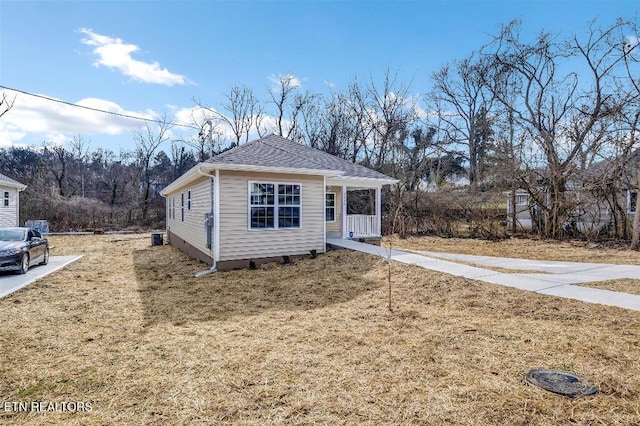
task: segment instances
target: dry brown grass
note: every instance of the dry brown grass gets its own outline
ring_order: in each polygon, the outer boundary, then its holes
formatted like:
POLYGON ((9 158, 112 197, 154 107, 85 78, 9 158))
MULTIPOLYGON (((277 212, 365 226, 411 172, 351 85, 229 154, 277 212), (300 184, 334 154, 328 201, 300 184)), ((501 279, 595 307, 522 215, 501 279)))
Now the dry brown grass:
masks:
POLYGON ((518 258, 536 260, 549 260, 583 262, 622 264, 640 264, 640 252, 629 250, 623 247, 619 248, 609 248, 601 244, 576 241, 566 242, 562 241, 515 238, 493 241, 475 239, 427 237, 410 237, 404 240, 394 239, 394 246, 407 249, 454 253, 518 258))
MULTIPOLYGON (((426 256, 445 260, 451 262, 469 266, 475 267, 492 271, 497 272, 509 274, 547 274, 547 272, 527 269, 507 268, 506 267, 490 266, 478 263, 466 261, 433 255, 434 256, 426 256)), ((419 250, 406 249, 406 251, 415 253, 422 254, 419 250)), ((391 247, 396 247, 396 243, 391 247)))
POLYGON ((595 282, 585 283, 579 285, 589 287, 619 292, 640 295, 640 279, 623 278, 623 279, 595 282))
POLYGON ((640 313, 545 296, 449 276, 407 265, 393 264, 393 314, 387 310, 386 261, 359 253, 338 250, 314 259, 297 260, 294 265, 269 264, 260 269, 217 273, 196 280, 192 275, 206 266, 189 260, 170 246, 151 247, 147 236, 51 237, 55 254, 84 253, 85 258, 0 301, 0 401, 93 401, 93 410, 87 414, 0 413, 0 424, 309 424, 508 424, 513 425, 640 424, 640 313), (573 401, 526 384, 522 374, 534 367, 568 369, 591 379, 601 393, 573 401))

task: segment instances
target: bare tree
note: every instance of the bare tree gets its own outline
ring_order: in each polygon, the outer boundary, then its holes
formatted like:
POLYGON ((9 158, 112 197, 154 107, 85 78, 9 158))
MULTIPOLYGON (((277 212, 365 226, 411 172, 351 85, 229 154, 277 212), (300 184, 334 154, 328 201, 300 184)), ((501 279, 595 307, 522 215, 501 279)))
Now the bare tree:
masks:
POLYGON ((0 118, 3 116, 14 106, 15 102, 15 96, 13 99, 9 99, 6 92, 3 91, 0 101, 0 118))
POLYGON ((563 236, 563 227, 573 207, 567 197, 568 182, 578 180, 576 169, 581 155, 589 157, 597 155, 608 133, 613 118, 622 103, 627 102, 626 96, 616 92, 615 70, 622 60, 621 50, 610 47, 606 41, 614 34, 614 27, 602 31, 591 25, 585 41, 575 37, 564 42, 558 42, 548 33, 541 33, 533 43, 520 41, 519 22, 515 21, 505 27, 492 45, 492 69, 495 73, 491 79, 499 81, 506 72, 518 97, 508 96, 499 90, 492 91, 496 98, 513 117, 516 124, 525 132, 532 147, 531 151, 534 156, 529 163, 531 175, 537 174, 538 182, 528 180, 530 194, 535 195, 535 202, 546 216, 544 234, 556 238, 563 236), (562 65, 570 60, 589 71, 579 75, 575 72, 562 73, 562 65), (537 186, 542 186, 545 190, 537 191, 537 186))
POLYGON ((478 56, 474 53, 465 59, 443 67, 437 72, 432 75, 433 88, 430 95, 436 107, 440 120, 446 124, 446 131, 451 144, 465 144, 467 149, 467 158, 469 165, 468 173, 469 181, 473 187, 484 180, 486 157, 488 153, 490 140, 493 133, 491 113, 493 108, 494 96, 487 83, 487 76, 490 63, 487 57, 478 56))
POLYGON ((146 125, 145 129, 139 131, 134 134, 134 141, 136 146, 134 156, 139 173, 142 192, 140 201, 142 213, 142 219, 146 221, 151 197, 151 187, 155 180, 153 173, 153 160, 160 145, 169 139, 169 131, 171 127, 165 117, 154 130, 150 124, 146 125))
MULTIPOLYGON (((613 40, 613 47, 617 46, 617 42, 621 42, 626 76, 625 80, 630 87, 636 101, 640 96, 640 79, 637 78, 637 69, 640 62, 640 28, 634 23, 619 21, 618 28, 622 29, 618 34, 618 38, 613 40)), ((630 138, 626 157, 633 166, 631 169, 635 182, 636 200, 632 225, 632 237, 630 247, 633 250, 640 250, 640 163, 640 144, 637 136, 640 131, 640 106, 636 103, 628 114, 632 138, 630 138)))
POLYGON ((74 135, 70 142, 70 153, 71 153, 74 171, 74 180, 78 180, 78 186, 79 194, 83 199, 86 195, 86 183, 87 165, 89 157, 89 152, 91 144, 91 140, 83 138, 81 135, 74 135))
POLYGON ((68 183, 68 173, 69 163, 73 160, 71 155, 62 145, 48 144, 50 145, 45 144, 43 151, 44 160, 50 173, 52 174, 56 182, 58 195, 63 197, 67 195, 68 183))
POLYGON ((381 89, 371 80, 368 90, 370 95, 371 104, 365 110, 369 123, 372 127, 373 144, 375 148, 372 166, 378 170, 383 170, 383 165, 389 162, 394 163, 394 156, 399 145, 403 145, 411 133, 411 128, 417 121, 416 99, 409 94, 409 86, 397 81, 397 73, 392 75, 388 69, 385 74, 381 89))
POLYGON ((288 138, 297 131, 297 125, 298 115, 307 99, 306 95, 296 95, 296 91, 300 88, 300 84, 295 76, 288 74, 280 74, 274 85, 269 87, 268 90, 271 100, 276 108, 275 120, 276 132, 279 135, 288 138))
POLYGON ((218 136, 224 135, 220 130, 219 124, 227 126, 233 135, 232 146, 238 146, 242 141, 247 142, 249 138, 251 131, 254 127, 259 130, 259 124, 262 120, 263 111, 258 100, 251 89, 245 86, 234 85, 226 96, 226 101, 222 107, 222 112, 210 106, 202 104, 200 101, 195 101, 198 106, 206 110, 210 115, 198 124, 204 130, 204 124, 208 122, 212 122, 212 131, 218 136))

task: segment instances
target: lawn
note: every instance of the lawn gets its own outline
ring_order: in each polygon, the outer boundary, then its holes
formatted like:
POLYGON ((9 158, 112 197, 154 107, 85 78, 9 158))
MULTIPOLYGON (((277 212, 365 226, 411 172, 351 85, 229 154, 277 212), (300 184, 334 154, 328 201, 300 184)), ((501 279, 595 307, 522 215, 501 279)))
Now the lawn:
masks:
POLYGON ((363 424, 549 424, 640 424, 640 313, 556 298, 455 277, 397 263, 392 264, 392 312, 388 311, 387 263, 382 259, 343 250, 295 261, 292 265, 268 264, 258 269, 217 273, 196 279, 192 276, 206 267, 168 246, 151 247, 149 235, 51 237, 52 255, 85 254, 81 260, 0 301, 0 401, 91 401, 91 412, 63 413, 17 413, 0 409, 0 423, 23 424, 363 424), (600 393, 572 401, 527 384, 522 376, 531 368, 567 369, 587 377, 600 393))

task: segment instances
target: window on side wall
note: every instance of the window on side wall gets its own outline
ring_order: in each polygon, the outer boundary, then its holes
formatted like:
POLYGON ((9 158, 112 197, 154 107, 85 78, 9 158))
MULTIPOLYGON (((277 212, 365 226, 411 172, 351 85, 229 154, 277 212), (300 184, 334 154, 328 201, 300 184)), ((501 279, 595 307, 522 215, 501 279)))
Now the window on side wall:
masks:
POLYGON ((631 214, 635 214, 637 202, 638 192, 629 190, 628 192, 627 190, 627 197, 628 213, 631 214))
POLYGON ((327 192, 325 199, 325 222, 334 222, 336 217, 335 208, 336 210, 335 204, 336 194, 332 192, 327 192))
POLYGON ((184 222, 185 216, 185 200, 184 193, 181 193, 181 221, 184 222))
POLYGON ((249 229, 278 229, 301 228, 301 184, 283 184, 267 182, 249 182, 249 229))
POLYGON ((9 205, 9 199, 10 195, 8 191, 4 191, 3 196, 3 205, 4 207, 8 207, 9 205))
POLYGON ((528 203, 528 194, 516 194, 516 205, 527 205, 528 203))
POLYGON ((190 210, 191 210, 191 190, 188 191, 187 204, 187 209, 190 210))

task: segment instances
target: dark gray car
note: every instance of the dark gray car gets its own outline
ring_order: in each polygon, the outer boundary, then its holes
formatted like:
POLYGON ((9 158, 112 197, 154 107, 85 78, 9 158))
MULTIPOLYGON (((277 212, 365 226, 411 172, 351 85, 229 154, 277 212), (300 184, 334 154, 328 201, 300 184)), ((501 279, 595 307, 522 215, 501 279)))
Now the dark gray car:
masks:
POLYGON ((16 271, 20 274, 26 273, 30 266, 38 264, 44 265, 48 263, 49 257, 49 247, 48 240, 41 235, 37 230, 31 228, 17 227, 11 227, 9 228, 0 228, 0 271, 16 271))

